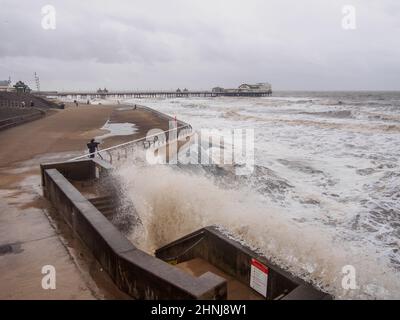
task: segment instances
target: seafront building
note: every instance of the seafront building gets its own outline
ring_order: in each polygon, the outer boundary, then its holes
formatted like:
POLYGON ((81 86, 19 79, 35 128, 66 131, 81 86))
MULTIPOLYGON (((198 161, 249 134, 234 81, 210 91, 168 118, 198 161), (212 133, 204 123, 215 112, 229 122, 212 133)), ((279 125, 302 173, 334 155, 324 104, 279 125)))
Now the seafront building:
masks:
POLYGON ((271 84, 267 83, 261 83, 251 84, 243 83, 237 88, 231 89, 227 89, 220 87, 214 87, 212 90, 213 93, 220 95, 271 95, 272 93, 272 88, 271 84))

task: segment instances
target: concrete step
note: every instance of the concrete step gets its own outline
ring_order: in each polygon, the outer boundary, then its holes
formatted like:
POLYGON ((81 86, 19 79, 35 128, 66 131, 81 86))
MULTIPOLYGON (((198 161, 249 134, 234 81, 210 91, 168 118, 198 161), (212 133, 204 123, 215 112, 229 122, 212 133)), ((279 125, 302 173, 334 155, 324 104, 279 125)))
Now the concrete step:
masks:
POLYGON ((110 202, 106 203, 108 202, 104 202, 102 203, 94 203, 94 206, 99 209, 103 209, 114 208, 117 206, 113 203, 110 202))
POLYGON ((111 209, 109 210, 101 211, 103 215, 107 217, 110 216, 114 215, 116 211, 111 209))
POLYGON ((104 216, 108 217, 113 215, 116 211, 117 206, 116 205, 112 197, 110 196, 104 196, 100 197, 94 198, 89 200, 104 216))
POLYGON ((114 199, 110 196, 101 196, 103 197, 99 197, 90 199, 89 200, 92 204, 99 203, 106 203, 114 201, 112 200, 114 199))

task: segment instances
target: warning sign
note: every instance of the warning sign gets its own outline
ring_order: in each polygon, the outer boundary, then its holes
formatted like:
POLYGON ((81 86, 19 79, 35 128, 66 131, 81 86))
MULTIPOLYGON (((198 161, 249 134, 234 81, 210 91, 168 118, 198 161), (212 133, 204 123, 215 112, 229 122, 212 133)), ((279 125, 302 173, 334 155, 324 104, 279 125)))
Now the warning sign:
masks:
POLYGON ((267 267, 255 259, 251 259, 251 264, 250 286, 252 288, 263 296, 265 297, 267 296, 267 292, 268 276, 269 271, 268 267, 267 267))

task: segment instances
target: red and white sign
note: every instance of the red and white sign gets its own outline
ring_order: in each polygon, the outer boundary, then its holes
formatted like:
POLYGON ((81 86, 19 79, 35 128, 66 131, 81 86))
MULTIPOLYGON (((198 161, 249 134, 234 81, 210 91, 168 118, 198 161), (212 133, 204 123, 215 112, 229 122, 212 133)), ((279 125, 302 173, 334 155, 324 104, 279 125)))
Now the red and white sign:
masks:
POLYGON ((250 286, 252 288, 263 296, 265 297, 267 296, 267 292, 268 278, 269 271, 268 267, 264 265, 255 259, 251 259, 251 264, 250 286))

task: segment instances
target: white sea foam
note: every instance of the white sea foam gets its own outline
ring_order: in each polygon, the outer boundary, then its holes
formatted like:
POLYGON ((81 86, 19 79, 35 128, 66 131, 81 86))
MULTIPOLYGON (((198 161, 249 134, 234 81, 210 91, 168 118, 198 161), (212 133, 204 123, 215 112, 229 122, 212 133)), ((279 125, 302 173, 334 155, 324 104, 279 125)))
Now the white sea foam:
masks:
POLYGON ((339 298, 400 298, 400 279, 395 271, 377 257, 373 247, 360 246, 359 242, 349 242, 336 237, 328 227, 316 224, 295 221, 279 207, 269 204, 251 189, 245 188, 231 190, 223 189, 208 178, 199 175, 181 172, 169 166, 147 167, 138 167, 130 165, 118 171, 118 176, 135 207, 142 224, 131 231, 131 239, 136 245, 149 252, 165 244, 202 227, 210 225, 222 226, 240 238, 247 244, 257 249, 267 257, 304 279, 310 281, 339 298), (358 290, 343 290, 341 286, 342 276, 342 268, 346 265, 353 265, 357 271, 358 290))
POLYGON ((129 167, 121 169, 118 174, 125 187, 126 194, 134 203, 144 227, 131 233, 132 240, 149 251, 176 238, 206 225, 215 224, 222 226, 264 254, 303 278, 314 282, 338 298, 400 298, 399 255, 400 198, 399 181, 400 133, 397 121, 400 97, 381 100, 372 98, 372 103, 364 97, 340 95, 314 96, 309 94, 298 97, 261 98, 175 99, 151 99, 135 100, 135 103, 147 105, 191 123, 195 129, 208 128, 255 128, 256 169, 253 175, 237 182, 221 177, 163 167, 129 167), (355 265, 359 290, 343 290, 341 286, 342 268, 346 265, 355 265))

